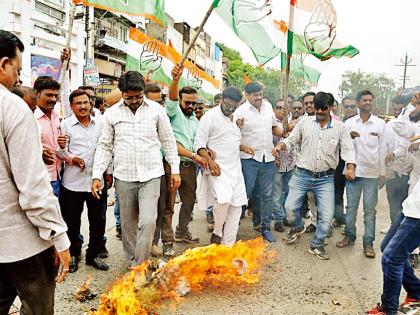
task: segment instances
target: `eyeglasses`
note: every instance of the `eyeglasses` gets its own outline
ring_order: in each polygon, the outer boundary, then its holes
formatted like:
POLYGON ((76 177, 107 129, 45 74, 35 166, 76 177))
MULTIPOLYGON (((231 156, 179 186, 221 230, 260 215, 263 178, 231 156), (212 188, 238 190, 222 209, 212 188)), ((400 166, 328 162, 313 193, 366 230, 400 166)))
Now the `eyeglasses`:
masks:
POLYGON ((193 106, 196 106, 198 104, 196 102, 186 101, 184 101, 184 104, 187 106, 191 106, 189 105, 193 106))
POLYGON ((292 107, 292 110, 301 110, 304 108, 302 107, 292 107))
POLYGON ((354 105, 344 105, 344 108, 348 109, 352 109, 356 108, 356 105, 352 104, 354 105))

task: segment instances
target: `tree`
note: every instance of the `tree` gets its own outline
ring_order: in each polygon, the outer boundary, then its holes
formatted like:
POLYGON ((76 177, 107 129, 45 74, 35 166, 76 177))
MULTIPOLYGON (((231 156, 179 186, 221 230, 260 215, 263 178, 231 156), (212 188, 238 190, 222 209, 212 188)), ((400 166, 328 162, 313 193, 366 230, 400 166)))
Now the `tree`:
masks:
POLYGON ((378 74, 362 72, 359 68, 359 70, 354 72, 348 71, 343 74, 342 81, 340 88, 344 96, 351 95, 355 97, 358 92, 362 90, 368 90, 372 92, 375 96, 374 100, 376 107, 376 113, 381 114, 386 114, 387 105, 392 97, 396 92, 396 85, 394 81, 383 74, 378 74))
MULTIPOLYGON (((262 67, 255 67, 248 63, 244 63, 239 52, 228 47, 222 44, 218 44, 221 49, 222 49, 224 57, 228 58, 228 70, 227 68, 228 85, 233 85, 243 90, 245 83, 245 76, 252 80, 257 80, 262 82, 265 87, 264 92, 264 96, 270 99, 272 103, 283 97, 284 81, 284 75, 280 70, 270 69, 265 69, 262 67)), ((311 88, 303 79, 297 78, 292 75, 289 81, 289 93, 297 97, 302 95, 311 88)))

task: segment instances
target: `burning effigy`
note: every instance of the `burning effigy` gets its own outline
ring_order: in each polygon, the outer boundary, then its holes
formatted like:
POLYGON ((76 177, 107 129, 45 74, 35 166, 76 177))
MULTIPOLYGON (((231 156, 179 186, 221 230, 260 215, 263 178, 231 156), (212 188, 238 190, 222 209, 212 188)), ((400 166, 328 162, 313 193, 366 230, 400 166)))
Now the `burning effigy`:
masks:
POLYGON ((143 315, 158 314, 158 309, 164 301, 169 301, 172 305, 176 305, 180 298, 190 292, 201 292, 205 287, 236 286, 244 284, 253 284, 259 282, 261 274, 262 267, 273 260, 276 255, 274 251, 269 249, 260 237, 249 241, 239 241, 231 247, 213 244, 208 246, 195 248, 186 250, 183 254, 172 259, 166 263, 161 263, 155 266, 155 271, 151 272, 150 262, 146 262, 134 268, 127 274, 113 284, 109 292, 101 295, 99 309, 91 311, 90 315, 143 315))

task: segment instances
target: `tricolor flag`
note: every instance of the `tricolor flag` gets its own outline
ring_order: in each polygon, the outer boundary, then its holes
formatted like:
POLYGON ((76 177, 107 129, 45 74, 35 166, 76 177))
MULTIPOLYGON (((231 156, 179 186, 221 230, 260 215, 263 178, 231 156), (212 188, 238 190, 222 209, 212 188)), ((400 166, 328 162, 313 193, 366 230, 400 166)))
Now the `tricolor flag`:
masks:
POLYGON ((135 16, 143 16, 158 23, 166 25, 166 16, 164 8, 164 0, 72 0, 76 4, 83 4, 87 6, 91 6, 102 9, 115 12, 123 13, 135 16))
MULTIPOLYGON (((147 35, 135 28, 131 28, 128 43, 126 66, 126 70, 131 70, 138 71, 144 75, 151 75, 151 80, 169 86, 172 81, 171 71, 173 67, 181 61, 182 57, 171 44, 167 45, 147 35)), ((180 81, 180 86, 192 86, 198 90, 199 95, 211 101, 214 95, 220 92, 221 85, 220 81, 216 79, 204 71, 199 68, 187 59, 184 64, 184 71, 180 81)))
POLYGON ((280 54, 283 41, 283 34, 277 26, 273 16, 273 10, 271 0, 216 0, 212 3, 217 13, 222 19, 234 32, 252 51, 258 63, 262 66, 275 57, 280 54))
MULTIPOLYGON (((320 75, 329 63, 321 62, 332 58, 349 57, 353 57, 359 53, 359 50, 351 45, 345 45, 339 42, 336 37, 337 17, 336 12, 331 0, 290 0, 290 17, 288 33, 287 53, 292 56, 291 63, 291 72, 307 80, 313 85, 317 84, 320 75)), ((282 68, 284 67, 286 55, 286 50, 282 55, 282 68)))

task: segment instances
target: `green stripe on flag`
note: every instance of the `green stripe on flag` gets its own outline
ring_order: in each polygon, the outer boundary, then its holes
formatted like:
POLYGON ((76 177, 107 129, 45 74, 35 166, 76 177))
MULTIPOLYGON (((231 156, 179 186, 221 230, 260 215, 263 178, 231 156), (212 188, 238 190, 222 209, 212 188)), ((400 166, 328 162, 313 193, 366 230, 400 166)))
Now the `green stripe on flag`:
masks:
POLYGON ((213 8, 214 8, 218 7, 221 0, 214 0, 214 2, 212 4, 213 8))

